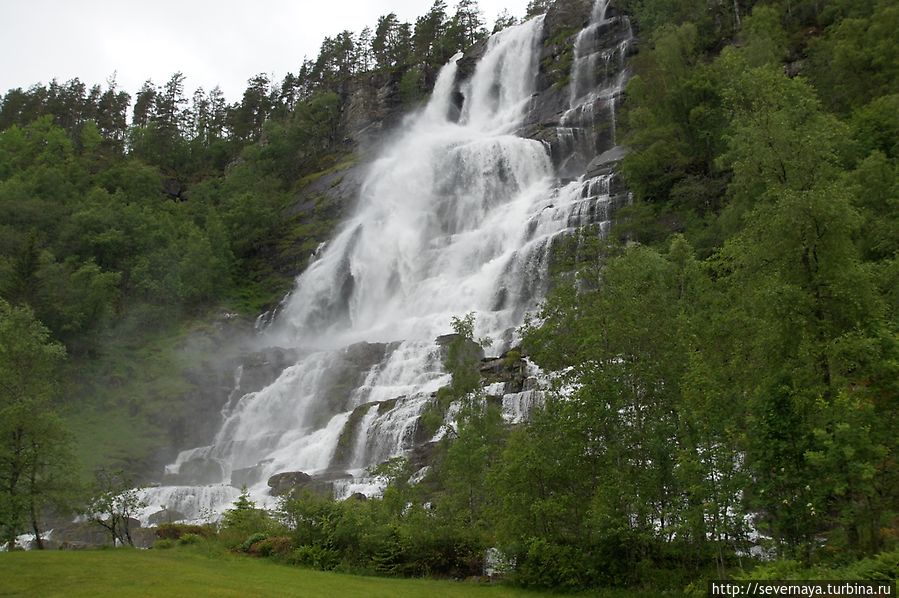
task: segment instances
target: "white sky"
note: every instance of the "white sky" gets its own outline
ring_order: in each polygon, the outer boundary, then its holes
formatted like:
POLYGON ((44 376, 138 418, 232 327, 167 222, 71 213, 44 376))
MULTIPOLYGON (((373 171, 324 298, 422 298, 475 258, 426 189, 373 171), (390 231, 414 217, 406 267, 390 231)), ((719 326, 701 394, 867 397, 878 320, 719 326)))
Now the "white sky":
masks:
MULTIPOLYGON (((296 72, 305 55, 314 60, 323 38, 346 29, 357 32, 367 25, 374 28, 379 15, 395 12, 402 21, 412 22, 431 7, 433 0, 169 0, 0 0, 0 95, 15 87, 26 88, 35 83, 47 83, 55 77, 61 82, 77 77, 88 85, 100 84, 105 88, 107 79, 116 71, 119 88, 134 95, 146 78, 161 86, 177 70, 185 74, 185 95, 190 96, 199 85, 208 90, 219 84, 229 101, 239 100, 249 77, 264 71, 278 81, 288 72, 296 72)), ((527 0, 478 0, 489 29, 503 7, 519 18, 524 15, 527 0)), ((453 13, 457 0, 447 0, 448 12, 453 13)))

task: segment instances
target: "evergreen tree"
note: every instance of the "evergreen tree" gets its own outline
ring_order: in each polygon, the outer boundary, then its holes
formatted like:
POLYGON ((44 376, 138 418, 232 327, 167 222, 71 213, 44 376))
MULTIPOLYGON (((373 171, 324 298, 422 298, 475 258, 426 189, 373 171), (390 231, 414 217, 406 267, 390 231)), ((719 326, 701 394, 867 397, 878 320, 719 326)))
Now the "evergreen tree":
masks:
POLYGON ((436 0, 428 12, 416 20, 413 36, 413 45, 416 61, 435 67, 440 66, 444 61, 440 51, 442 38, 445 34, 447 23, 446 3, 442 0, 436 0))
POLYGON ((503 11, 498 15, 493 28, 493 33, 496 33, 504 29, 517 24, 517 20, 507 9, 503 9, 503 11))
POLYGON ((537 15, 546 13, 549 7, 549 0, 529 0, 526 10, 525 18, 529 19, 537 15))
POLYGON ((356 53, 356 61, 358 65, 358 70, 363 73, 370 71, 373 67, 374 63, 374 58, 372 48, 373 41, 371 28, 367 26, 359 33, 355 43, 356 53))
POLYGON ((398 39, 399 22, 394 12, 379 17, 372 42, 372 52, 376 66, 380 70, 388 70, 395 65, 394 61, 398 39))
POLYGON ((459 0, 454 17, 454 19, 458 24, 464 45, 464 47, 469 47, 487 35, 484 25, 483 17, 479 6, 476 0, 459 0))
POLYGON ((150 121, 151 117, 154 112, 157 93, 156 87, 151 80, 147 80, 141 87, 136 96, 133 109, 132 124, 138 127, 146 126, 150 121))

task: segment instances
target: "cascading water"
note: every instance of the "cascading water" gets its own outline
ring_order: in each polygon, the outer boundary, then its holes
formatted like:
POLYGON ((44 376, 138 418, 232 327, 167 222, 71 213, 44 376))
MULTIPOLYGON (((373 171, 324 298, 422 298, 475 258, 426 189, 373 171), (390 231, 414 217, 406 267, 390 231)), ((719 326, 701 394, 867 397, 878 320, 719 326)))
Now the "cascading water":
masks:
POLYGON ((609 0, 595 0, 589 25, 581 30, 575 39, 568 107, 560 122, 559 134, 574 160, 569 167, 580 172, 600 148, 618 145, 617 123, 617 107, 629 76, 626 59, 634 44, 634 37, 629 18, 625 15, 614 12, 610 15, 609 0))
MULTIPOLYGON (((456 57, 441 71, 428 106, 405 122, 405 130, 370 168, 355 213, 303 274, 273 323, 262 333, 264 343, 298 348, 303 356, 264 389, 230 400, 222 413, 224 420, 212 444, 182 452, 167 472, 185 482, 186 472, 201 472, 203 487, 169 485, 144 491, 145 516, 164 507, 192 519, 228 508, 244 484, 259 505, 272 504, 267 482, 273 474, 302 471, 326 480, 338 480, 343 492, 376 491, 358 480, 364 468, 409 451, 416 441, 418 418, 437 390, 448 383, 437 338, 450 330, 452 317, 475 311, 479 334, 493 337, 497 353, 512 346, 525 313, 535 307, 546 291, 548 261, 553 240, 583 226, 608 220, 609 175, 559 185, 547 148, 540 142, 515 136, 533 101, 543 20, 542 16, 494 35, 469 81, 458 84, 456 57), (455 122, 452 117, 456 90, 466 98, 455 122)), ((537 397, 533 390, 507 394, 495 387, 508 422, 521 422, 537 397)), ((591 27, 605 20, 604 10, 591 21, 591 27)))

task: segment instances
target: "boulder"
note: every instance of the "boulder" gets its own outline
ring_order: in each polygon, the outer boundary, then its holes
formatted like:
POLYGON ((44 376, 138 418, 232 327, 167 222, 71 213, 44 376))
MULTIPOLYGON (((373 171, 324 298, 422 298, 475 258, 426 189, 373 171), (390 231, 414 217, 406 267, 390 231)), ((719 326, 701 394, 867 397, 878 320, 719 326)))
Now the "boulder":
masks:
POLYGON ((344 358, 351 364, 360 370, 366 371, 383 360, 387 354, 389 348, 394 348, 384 343, 376 343, 360 342, 349 346, 344 351, 344 358))
POLYGON ((206 458, 194 458, 182 463, 177 473, 169 474, 168 472, 163 479, 163 483, 170 485, 209 485, 221 483, 224 478, 224 471, 221 463, 217 460, 206 458))
POLYGON ((155 526, 167 523, 173 523, 179 521, 184 520, 188 517, 177 510, 167 508, 149 515, 148 522, 151 526, 155 526))
POLYGON ((230 485, 236 488, 250 487, 262 480, 264 462, 251 467, 236 469, 231 472, 230 485))
POLYGON ((335 482, 343 480, 350 480, 354 477, 347 472, 342 470, 329 470, 314 476, 312 482, 304 488, 315 494, 322 496, 333 496, 335 482))
POLYGON ((499 358, 487 358, 481 361, 479 368, 479 370, 482 375, 501 376, 507 368, 507 360, 501 357, 499 358))
POLYGON ((463 358, 473 359, 471 360, 479 361, 484 358, 484 351, 482 347, 473 341, 464 339, 458 333, 452 333, 439 336, 435 340, 436 344, 440 347, 445 358, 450 345, 460 340, 464 342, 463 358))
POLYGON ((297 488, 301 488, 309 485, 313 479, 309 474, 297 471, 298 472, 284 472, 273 475, 268 479, 267 484, 270 488, 270 494, 274 496, 282 496, 288 494, 297 488))
POLYGON ((333 470, 327 470, 318 474, 313 477, 313 480, 319 482, 331 482, 341 480, 353 479, 353 475, 343 470, 331 469, 333 470))

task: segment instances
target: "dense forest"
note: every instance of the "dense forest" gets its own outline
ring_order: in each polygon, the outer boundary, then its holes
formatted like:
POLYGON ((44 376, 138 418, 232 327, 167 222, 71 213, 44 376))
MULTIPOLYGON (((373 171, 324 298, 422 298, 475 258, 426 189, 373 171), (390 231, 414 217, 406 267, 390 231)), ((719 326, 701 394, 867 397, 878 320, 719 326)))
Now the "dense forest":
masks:
MULTIPOLYGON (((630 150, 619 167, 633 198, 604 239, 582 230, 577 252, 559 251, 553 288, 510 360, 525 354, 554 378, 553 388, 527 425, 510 427, 484 397, 473 351, 475 320, 460 313, 446 362, 454 381, 438 397, 463 403, 458 427, 441 442, 427 478, 413 485, 408 460, 391 460, 375 471, 389 483, 382 499, 339 502, 309 494, 287 497, 280 513, 267 513, 244 496, 221 522, 218 539, 236 549, 318 568, 400 575, 474 575, 491 547, 515 584, 571 590, 615 586, 705 590, 701 580, 728 576, 896 579, 899 532, 899 123, 899 6, 888 0, 612 0, 632 18, 640 43, 622 112, 623 144, 630 150)), ((396 112, 411 109, 428 94, 443 63, 488 35, 475 0, 460 0, 453 13, 439 0, 412 25, 388 14, 358 34, 346 31, 323 41, 320 54, 278 84, 262 74, 251 79, 241 101, 230 105, 217 89, 187 97, 182 72, 160 87, 148 81, 133 99, 114 84, 89 87, 77 80, 8 91, 0 107, 0 519, 6 541, 37 523, 42 508, 78 502, 74 454, 99 451, 97 443, 72 434, 145 422, 172 405, 159 397, 182 391, 169 376, 174 339, 222 309, 252 316, 277 302, 312 251, 337 225, 334 211, 286 214, 297 193, 322 173, 360 157, 346 125, 352 89, 390 85, 396 112), (82 413, 127 413, 94 423, 86 424, 82 413)), ((167 541, 211 535, 210 528, 169 526, 167 541)), ((541 13, 549 2, 531 2, 529 14, 541 13)), ((517 22, 506 12, 494 30, 517 22)))

